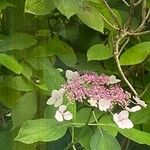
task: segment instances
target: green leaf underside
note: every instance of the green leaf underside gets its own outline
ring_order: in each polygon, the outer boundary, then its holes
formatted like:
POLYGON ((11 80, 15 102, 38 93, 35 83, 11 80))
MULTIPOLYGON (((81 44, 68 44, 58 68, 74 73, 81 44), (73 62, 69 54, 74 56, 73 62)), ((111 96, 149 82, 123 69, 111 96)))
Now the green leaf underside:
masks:
POLYGON ((40 141, 46 142, 51 141, 52 141, 56 140, 60 138, 66 133, 67 129, 67 124, 62 124, 54 120, 50 119, 37 119, 39 120, 34 120, 28 121, 24 124, 23 125, 20 130, 18 135, 15 139, 15 140, 28 144, 34 143, 40 141))
POLYGON ((150 42, 145 42, 138 44, 133 47, 132 47, 126 51, 126 52, 121 55, 120 60, 121 65, 133 65, 143 62, 149 54, 150 52, 150 42))

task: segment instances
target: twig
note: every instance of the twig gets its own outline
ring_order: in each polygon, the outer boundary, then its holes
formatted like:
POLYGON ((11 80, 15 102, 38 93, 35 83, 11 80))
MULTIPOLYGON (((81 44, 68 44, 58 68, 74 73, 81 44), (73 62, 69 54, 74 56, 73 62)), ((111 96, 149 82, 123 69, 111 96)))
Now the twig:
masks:
POLYGON ((123 3, 128 7, 130 7, 130 5, 126 0, 122 0, 123 3))
POLYGON ((119 54, 119 57, 121 53, 125 47, 128 43, 130 39, 131 38, 127 38, 127 39, 124 43, 120 49, 118 56, 119 54))
POLYGON ((135 33, 137 32, 133 32, 129 33, 129 35, 134 36, 138 36, 148 34, 150 34, 150 30, 146 31, 140 32, 135 33))
POLYGON ((139 32, 143 29, 146 22, 150 15, 150 8, 147 13, 147 14, 143 20, 141 24, 135 31, 135 32, 139 32))
POLYGON ((108 9, 110 14, 119 27, 121 28, 121 26, 120 21, 119 21, 117 16, 116 15, 110 7, 105 0, 99 0, 99 2, 103 2, 103 3, 107 9, 108 9))
POLYGON ((113 25, 100 13, 101 16, 106 23, 111 27, 116 30, 120 29, 114 25, 113 25))
POLYGON ((131 26, 134 15, 134 9, 135 5, 133 4, 135 4, 135 0, 130 0, 131 2, 130 6, 129 17, 128 16, 127 22, 125 26, 128 27, 130 27, 131 26))
POLYGON ((142 3, 143 0, 139 0, 139 1, 135 3, 135 6, 137 6, 142 3))
POLYGON ((120 36, 116 42, 115 47, 114 54, 118 69, 124 80, 130 88, 135 95, 137 96, 138 95, 134 88, 133 87, 125 76, 121 67, 119 60, 119 45, 123 38, 124 39, 128 34, 129 33, 124 31, 124 33, 120 36))

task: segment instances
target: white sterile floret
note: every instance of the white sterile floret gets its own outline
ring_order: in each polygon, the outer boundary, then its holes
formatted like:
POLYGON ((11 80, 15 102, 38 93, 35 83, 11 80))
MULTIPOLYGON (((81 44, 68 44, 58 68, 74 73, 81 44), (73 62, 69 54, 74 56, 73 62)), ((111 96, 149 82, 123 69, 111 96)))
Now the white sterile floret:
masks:
POLYGON ((73 80, 74 80, 80 76, 78 72, 76 71, 72 72, 74 71, 68 70, 67 69, 66 74, 67 82, 69 82, 73 80))
POLYGON ((100 99, 98 102, 99 109, 102 111, 106 111, 105 112, 109 109, 111 109, 112 105, 110 100, 100 99))
POLYGON ((143 100, 139 100, 141 99, 136 96, 134 97, 133 95, 133 98, 137 103, 138 104, 146 108, 147 106, 147 105, 143 100))
POLYGON ((125 107, 126 110, 130 112, 136 112, 140 110, 141 110, 141 106, 135 106, 131 108, 127 107, 125 107))
POLYGON ((109 84, 115 84, 120 82, 121 80, 115 78, 117 77, 113 75, 109 77, 109 84))
POLYGON ((56 112, 55 117, 57 121, 61 122, 65 120, 71 120, 73 117, 72 113, 68 111, 67 112, 67 107, 65 105, 61 105, 56 112))
POLYGON ((118 115, 117 113, 113 115, 113 119, 118 126, 119 128, 126 129, 132 128, 134 126, 131 120, 129 118, 128 120, 129 114, 129 112, 125 110, 121 111, 118 115))
POLYGON ((52 92, 52 96, 48 99, 47 104, 48 105, 54 105, 54 107, 59 107, 63 102, 63 96, 65 92, 65 91, 63 88, 59 90, 53 90, 52 92))
POLYGON ((95 101, 92 97, 89 101, 88 99, 88 102, 91 106, 98 107, 98 104, 96 99, 95 101))

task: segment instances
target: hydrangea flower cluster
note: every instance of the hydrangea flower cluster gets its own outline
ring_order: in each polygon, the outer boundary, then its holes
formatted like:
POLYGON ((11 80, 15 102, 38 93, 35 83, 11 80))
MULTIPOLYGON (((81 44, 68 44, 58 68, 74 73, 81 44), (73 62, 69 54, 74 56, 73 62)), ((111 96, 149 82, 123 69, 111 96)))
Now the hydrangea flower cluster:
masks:
POLYGON ((116 124, 117 124, 119 128, 130 128, 134 127, 132 121, 128 118, 129 116, 129 112, 135 112, 140 110, 142 105, 142 107, 146 107, 148 105, 143 101, 141 100, 136 96, 131 97, 131 94, 123 89, 120 84, 121 80, 117 79, 114 75, 110 76, 104 75, 105 74, 99 75, 95 73, 80 73, 76 71, 74 72, 70 70, 67 70, 66 73, 67 83, 63 85, 61 89, 59 90, 53 90, 51 96, 47 102, 48 105, 53 105, 54 103, 54 107, 59 107, 57 111, 56 110, 55 118, 59 121, 61 122, 65 120, 70 120, 74 117, 73 116, 70 111, 67 111, 67 106, 63 105, 63 97, 66 96, 69 101, 68 104, 73 101, 83 102, 88 103, 91 107, 95 107, 99 109, 101 111, 107 112, 108 111, 113 115, 113 119, 116 124), (122 111, 118 113, 113 113, 114 106, 118 106, 122 108, 122 111))

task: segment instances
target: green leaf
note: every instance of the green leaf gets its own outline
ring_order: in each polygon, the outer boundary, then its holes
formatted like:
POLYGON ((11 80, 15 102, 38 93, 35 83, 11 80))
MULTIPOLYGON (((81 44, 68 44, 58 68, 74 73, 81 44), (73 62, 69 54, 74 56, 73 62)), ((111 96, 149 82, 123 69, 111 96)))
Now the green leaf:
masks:
POLYGON ((62 62, 68 66, 71 67, 75 65, 77 61, 77 59, 73 49, 66 43, 62 41, 57 37, 54 37, 50 42, 49 50, 53 52, 55 52, 55 53, 62 62))
POLYGON ((91 150, 90 145, 90 141, 93 134, 93 132, 92 128, 88 127, 90 126, 86 126, 82 128, 78 128, 76 129, 75 127, 75 140, 76 140, 87 150, 91 150))
POLYGON ((101 126, 102 128, 103 129, 113 136, 114 137, 116 137, 118 132, 117 127, 116 129, 115 124, 113 128, 113 126, 110 126, 107 124, 112 124, 112 125, 115 123, 110 119, 112 118, 108 115, 105 115, 101 117, 99 121, 100 124, 104 124, 101 126))
POLYGON ((7 79, 6 84, 7 87, 10 87, 17 90, 22 91, 30 91, 34 90, 34 88, 29 81, 28 83, 26 82, 25 81, 21 76, 17 76, 15 77, 11 77, 7 79))
POLYGON ((88 51, 87 53, 88 61, 91 60, 104 60, 109 58, 112 57, 112 52, 109 48, 102 44, 99 44, 92 46, 88 51))
POLYGON ((16 50, 21 50, 26 49, 36 44, 37 41, 36 40, 33 36, 25 33, 14 33, 14 34, 7 36, 3 36, 5 37, 1 38, 0 47, 0 51, 3 52, 18 49, 16 50))
POLYGON ((139 44, 138 44, 133 47, 132 47, 126 51, 126 52, 121 55, 120 61, 121 65, 132 65, 140 63, 144 61, 149 54, 150 52, 150 42, 144 42, 139 44))
POLYGON ((3 150, 12 150, 12 145, 13 147, 12 142, 12 136, 10 132, 8 131, 2 131, 4 132, 0 132, 0 148, 3 150))
POLYGON ((22 73, 29 81, 31 78, 32 74, 32 70, 30 66, 26 63, 25 62, 21 64, 21 65, 23 69, 22 73))
POLYGON ((28 121, 25 123, 24 123, 19 132, 18 135, 15 139, 17 141, 23 142, 24 143, 29 144, 41 141, 45 142, 52 141, 56 140, 60 138, 66 133, 67 129, 67 124, 62 124, 54 120, 50 119, 37 119, 39 120, 34 120, 28 121))
POLYGON ((131 140, 136 142, 140 144, 143 144, 150 145, 150 133, 144 132, 133 128, 131 129, 126 129, 122 130, 124 129, 119 129, 119 132, 123 135, 131 140))
POLYGON ((9 3, 5 0, 1 0, 0 3, 0 10, 4 9, 10 6, 14 6, 10 3, 9 3))
POLYGON ((147 1, 146 3, 148 8, 150 8, 150 1, 148 0, 147 1))
POLYGON ((44 80, 48 87, 50 91, 54 90, 55 88, 56 90, 60 89, 62 84, 64 84, 65 80, 64 79, 61 75, 60 72, 51 66, 44 65, 44 80))
POLYGON ((121 150, 120 146, 116 139, 105 131, 106 130, 100 129, 102 130, 97 130, 93 135, 90 142, 91 150, 121 150))
POLYGON ((76 14, 77 11, 79 6, 77 0, 68 0, 70 1, 66 0, 54 0, 54 3, 58 10, 69 19, 69 18, 75 14, 76 14))
POLYGON ((5 105, 10 108, 11 108, 15 105, 17 100, 21 95, 22 94, 18 91, 7 87, 1 87, 0 90, 0 101, 5 105))
POLYGON ((14 128, 20 125, 28 120, 32 119, 34 116, 36 112, 37 108, 37 96, 35 92, 31 92, 24 94, 22 97, 17 100, 17 104, 13 107, 11 112, 12 114, 13 128, 14 128))
POLYGON ((20 64, 19 66, 19 64, 16 60, 9 56, 4 54, 0 54, 0 64, 4 65, 5 67, 9 69, 18 74, 20 74, 21 73, 23 69, 22 68, 20 64))
POLYGON ((100 13, 99 10, 90 3, 85 3, 83 6, 78 9, 77 15, 83 23, 84 23, 91 28, 95 30, 99 31, 103 33, 104 25, 104 23, 100 13))
POLYGON ((26 0, 25 7, 25 12, 26 12, 36 15, 44 15, 48 14, 55 8, 53 2, 53 0, 26 0))
POLYGON ((146 108, 146 110, 144 107, 143 109, 134 113, 131 113, 130 118, 134 124, 140 124, 145 123, 149 121, 150 121, 150 117, 149 116, 150 112, 150 108, 146 108))

